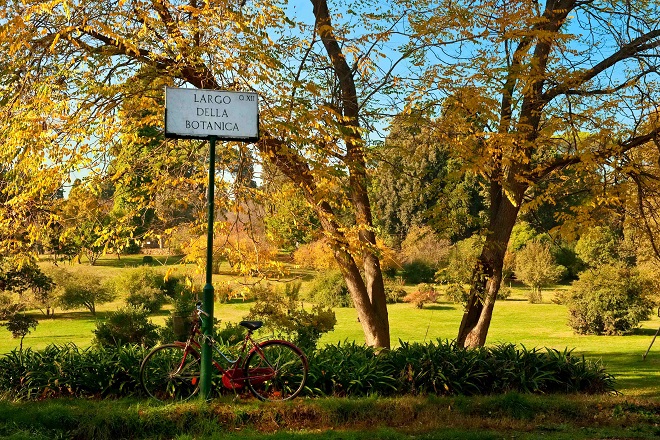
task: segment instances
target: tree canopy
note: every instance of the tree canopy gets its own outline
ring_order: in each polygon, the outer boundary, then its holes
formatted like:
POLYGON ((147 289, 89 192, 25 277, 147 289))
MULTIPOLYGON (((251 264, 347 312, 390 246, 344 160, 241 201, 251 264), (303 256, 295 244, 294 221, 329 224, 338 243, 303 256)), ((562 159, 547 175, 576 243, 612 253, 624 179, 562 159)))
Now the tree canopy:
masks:
MULTIPOLYGON (((51 202, 72 177, 84 169, 93 194, 110 187, 115 195, 110 212, 118 214, 100 227, 100 235, 117 244, 140 225, 159 235, 175 226, 180 219, 195 223, 203 196, 206 147, 198 141, 165 141, 162 136, 162 89, 164 85, 259 92, 261 141, 251 145, 224 143, 215 173, 226 177, 218 187, 219 209, 244 210, 247 196, 260 196, 253 173, 260 161, 288 178, 309 207, 346 280, 369 345, 391 345, 373 202, 373 168, 384 155, 374 145, 395 116, 421 115, 419 131, 433 141, 424 149, 394 122, 388 140, 413 145, 418 155, 400 156, 436 190, 423 196, 410 184, 420 211, 453 210, 453 222, 485 237, 457 341, 465 345, 484 345, 501 279, 505 251, 518 216, 570 199, 554 217, 554 225, 586 225, 612 218, 636 237, 657 234, 659 122, 657 84, 660 6, 654 1, 582 0, 546 0, 540 3, 512 0, 401 0, 330 3, 320 0, 298 5, 280 0, 230 2, 223 0, 0 0, 0 123, 1 161, 0 254, 31 252, 52 225, 63 226, 62 213, 51 202), (436 166, 420 167, 433 151, 440 152, 436 166), (482 211, 488 213, 472 224, 465 220, 482 211)), ((649 252, 659 254, 656 240, 650 239, 649 252)))

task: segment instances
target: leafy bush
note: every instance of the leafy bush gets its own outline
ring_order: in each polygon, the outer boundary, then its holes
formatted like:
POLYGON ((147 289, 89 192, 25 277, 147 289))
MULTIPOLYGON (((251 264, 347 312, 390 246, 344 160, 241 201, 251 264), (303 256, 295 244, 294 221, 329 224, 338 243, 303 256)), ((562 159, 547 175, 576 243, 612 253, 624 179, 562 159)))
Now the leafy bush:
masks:
POLYGON ((336 270, 338 266, 332 250, 325 240, 321 239, 310 243, 299 246, 297 250, 293 254, 293 258, 295 263, 303 268, 321 270, 319 271, 332 270, 336 270))
POLYGON ((172 314, 166 318, 164 326, 158 329, 159 337, 160 341, 172 341, 176 340, 183 341, 187 340, 194 319, 198 319, 194 313, 196 306, 196 296, 189 291, 185 291, 174 298, 172 314), (177 320, 177 324, 175 327, 175 320, 177 320))
MULTIPOLYGON (((538 350, 507 344, 478 349, 467 349, 457 346, 454 342, 438 340, 427 344, 402 342, 399 348, 378 352, 373 348, 351 342, 328 345, 308 355, 310 368, 306 389, 308 395, 360 396, 373 395, 384 396, 414 394, 465 395, 504 393, 512 391, 540 393, 605 393, 614 391, 614 379, 601 365, 573 355, 570 350, 559 351, 552 349, 538 350)), ((72 343, 61 346, 51 345, 40 351, 28 349, 21 352, 16 350, 0 356, 0 392, 17 399, 41 399, 51 397, 118 397, 143 395, 139 382, 139 367, 147 349, 133 345, 112 347, 98 346, 80 349, 72 343)))
POLYGON ((96 313, 96 306, 100 304, 109 302, 113 300, 115 296, 113 292, 99 277, 89 274, 72 273, 62 269, 53 277, 57 285, 56 292, 58 295, 58 303, 63 309, 68 310, 83 307, 87 308, 94 316, 96 313))
POLYGON ((445 289, 444 294, 448 301, 459 304, 467 302, 469 295, 469 288, 461 284, 457 283, 449 283, 445 289))
POLYGON ((406 282, 407 283, 412 284, 429 283, 433 282, 436 270, 435 266, 422 261, 417 260, 403 265, 403 270, 401 275, 406 282))
POLYGON ((440 283, 449 285, 453 291, 449 295, 453 297, 455 302, 463 302, 464 300, 457 301, 464 296, 466 297, 464 285, 470 284, 473 271, 480 253, 483 246, 483 238, 479 236, 474 236, 456 243, 452 248, 447 259, 447 264, 435 274, 435 280, 440 283))
POLYGON ((68 396, 83 397, 129 396, 142 393, 139 378, 139 370, 140 364, 145 355, 145 349, 137 346, 111 347, 94 346, 81 350, 74 343, 64 345, 50 345, 39 351, 35 351, 30 348, 21 352, 15 350, 0 357, 0 391, 8 393, 12 398, 27 399, 37 399, 68 396))
POLYGON ((139 267, 129 271, 114 280, 114 289, 117 294, 126 296, 126 303, 131 306, 136 307, 142 307, 150 313, 158 312, 167 301, 166 294, 173 294, 178 283, 178 279, 174 278, 166 280, 164 275, 151 267, 139 267))
POLYGON ((565 267, 554 264, 554 259, 550 251, 550 246, 539 241, 532 240, 516 253, 515 271, 517 278, 527 285, 531 287, 531 292, 529 296, 529 301, 533 303, 542 303, 542 287, 555 282, 559 280, 565 272, 565 267))
POLYGON ((385 295, 387 304, 394 304, 402 302, 407 293, 404 289, 398 286, 386 284, 385 287, 385 295))
POLYGON ((630 268, 620 264, 605 264, 596 268, 583 272, 573 284, 567 300, 570 315, 569 324, 578 334, 595 334, 618 335, 627 333, 637 327, 641 321, 649 318, 653 304, 652 300, 646 296, 650 289, 650 282, 639 275, 636 269, 630 268))
POLYGON ((605 264, 611 264, 619 260, 619 256, 620 240, 610 228, 598 226, 590 230, 581 236, 575 247, 575 251, 578 257, 589 267, 596 267, 605 264))
POLYGON ((416 290, 407 295, 403 299, 403 301, 414 304, 417 308, 422 309, 424 304, 436 302, 438 295, 435 288, 428 284, 419 284, 416 288, 416 290))
POLYGON ((106 321, 98 321, 94 331, 95 337, 95 342, 100 345, 109 346, 136 344, 147 346, 152 346, 159 340, 157 329, 159 327, 148 320, 148 311, 142 308, 132 306, 128 306, 110 313, 106 321))
POLYGON ((305 309, 299 299, 300 283, 295 284, 287 284, 284 291, 276 292, 269 287, 262 290, 257 300, 251 309, 247 319, 257 319, 265 321, 265 324, 275 331, 293 339, 294 343, 301 347, 304 351, 309 352, 313 350, 322 334, 331 331, 337 322, 335 312, 318 304, 310 310, 305 309))
POLYGON ((316 277, 309 290, 307 296, 309 300, 318 304, 324 307, 353 307, 353 303, 346 283, 344 278, 339 271, 327 271, 321 273, 316 277))
POLYGON ((26 335, 36 328, 38 324, 38 321, 32 317, 24 314, 16 313, 9 317, 8 321, 2 324, 7 330, 11 332, 13 338, 20 338, 20 351, 23 347, 23 341, 26 335))
POLYGON ((400 259, 404 264, 416 262, 424 263, 425 265, 437 270, 439 262, 445 260, 450 250, 451 242, 447 239, 441 239, 429 226, 412 226, 409 230, 401 245, 400 259))
POLYGON ((573 355, 570 350, 559 351, 552 349, 528 349, 509 344, 477 349, 467 349, 457 346, 455 342, 439 340, 425 344, 400 342, 399 348, 377 354, 373 348, 351 343, 325 346, 310 356, 310 373, 308 379, 308 394, 345 396, 422 394, 465 395, 504 393, 512 391, 542 393, 578 392, 593 393, 605 393, 614 391, 614 378, 604 370, 601 365, 573 355))
POLYGON ((352 342, 346 342, 335 345, 326 345, 309 356, 309 373, 306 387, 311 395, 354 396, 364 396, 372 394, 391 395, 396 393, 397 387, 397 381, 394 375, 394 371, 385 360, 385 356, 379 356, 374 348, 352 342))

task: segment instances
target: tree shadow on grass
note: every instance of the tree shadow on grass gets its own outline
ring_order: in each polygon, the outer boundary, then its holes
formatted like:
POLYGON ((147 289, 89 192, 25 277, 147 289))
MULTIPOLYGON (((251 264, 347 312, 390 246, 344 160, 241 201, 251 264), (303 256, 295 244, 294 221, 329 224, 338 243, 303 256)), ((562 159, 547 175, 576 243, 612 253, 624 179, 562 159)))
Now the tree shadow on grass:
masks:
POLYGON ((440 310, 438 311, 447 310, 453 310, 457 307, 456 306, 452 306, 437 304, 433 304, 429 305, 424 305, 423 310, 440 310))
POLYGON ((602 361, 605 371, 613 375, 616 380, 615 386, 617 390, 625 395, 632 395, 642 397, 651 397, 656 399, 660 397, 660 345, 654 345, 645 360, 642 357, 646 351, 647 346, 638 352, 634 351, 620 352, 589 352, 579 353, 584 355, 586 359, 602 361))
POLYGON ((636 329, 632 332, 632 335, 637 335, 648 336, 653 337, 658 331, 658 329, 640 328, 636 329))

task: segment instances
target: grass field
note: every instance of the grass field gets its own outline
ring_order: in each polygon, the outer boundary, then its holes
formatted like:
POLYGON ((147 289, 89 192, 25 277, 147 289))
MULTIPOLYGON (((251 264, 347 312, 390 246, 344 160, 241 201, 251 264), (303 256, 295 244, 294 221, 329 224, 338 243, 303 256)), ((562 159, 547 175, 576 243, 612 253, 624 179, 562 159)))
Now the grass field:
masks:
MULTIPOLYGON (((544 296, 546 302, 542 304, 531 304, 525 300, 525 287, 513 286, 511 299, 497 302, 488 338, 488 345, 509 342, 523 345, 529 348, 536 347, 565 348, 574 349, 575 354, 602 361, 606 368, 618 378, 618 389, 627 396, 642 397, 660 401, 660 339, 654 346, 645 361, 641 360, 660 324, 660 318, 655 317, 644 323, 634 334, 625 336, 576 336, 567 325, 567 307, 550 302, 553 293, 547 292, 544 296)), ((462 306, 445 302, 428 306, 420 310, 409 304, 397 304, 389 306, 389 313, 392 341, 395 346, 400 341, 424 341, 455 338, 462 314, 462 306)), ((82 347, 90 345, 97 318, 101 320, 108 311, 114 310, 124 303, 120 300, 100 306, 96 318, 85 310, 59 311, 54 319, 41 319, 38 328, 25 338, 24 346, 39 349, 51 343, 73 342, 82 347)), ((335 309, 338 321, 334 331, 323 336, 321 343, 333 343, 346 340, 363 341, 363 333, 353 308, 335 309)), ((117 276, 125 267, 141 263, 141 257, 124 257, 120 260, 106 256, 95 268, 84 265, 75 266, 76 270, 93 272, 104 277, 117 276)), ((251 303, 235 300, 228 304, 215 304, 215 316, 225 322, 237 322, 248 313, 251 303)), ((214 276, 214 284, 231 284, 236 290, 254 281, 225 274, 214 276)), ((18 347, 19 342, 4 330, 0 335, 0 354, 18 347)), ((201 283, 204 274, 197 273, 194 265, 168 265, 176 273, 194 275, 201 283)), ((152 317, 155 323, 162 324, 169 312, 165 311, 152 317)), ((309 281, 309 274, 297 273, 290 276, 309 281)), ((162 263, 177 263, 177 259, 170 259, 162 263)), ((302 288, 308 288, 306 281, 302 288)))

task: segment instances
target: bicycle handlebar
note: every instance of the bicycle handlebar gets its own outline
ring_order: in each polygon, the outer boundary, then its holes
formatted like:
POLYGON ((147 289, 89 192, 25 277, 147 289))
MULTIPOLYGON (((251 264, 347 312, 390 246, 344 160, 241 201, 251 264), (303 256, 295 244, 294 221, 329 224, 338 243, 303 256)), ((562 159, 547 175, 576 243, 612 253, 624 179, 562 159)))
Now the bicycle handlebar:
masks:
POLYGON ((198 315, 203 315, 208 318, 209 314, 202 309, 202 302, 197 302, 196 304, 196 308, 198 315))

